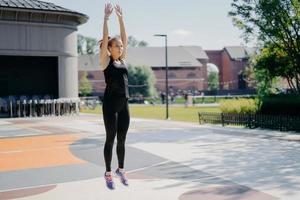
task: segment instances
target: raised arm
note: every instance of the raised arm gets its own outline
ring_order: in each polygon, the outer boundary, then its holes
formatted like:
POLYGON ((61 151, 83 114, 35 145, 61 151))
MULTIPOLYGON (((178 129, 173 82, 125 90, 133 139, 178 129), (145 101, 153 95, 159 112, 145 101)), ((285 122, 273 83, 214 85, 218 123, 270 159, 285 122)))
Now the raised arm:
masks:
POLYGON ((113 10, 112 6, 109 2, 109 4, 105 4, 105 13, 103 27, 103 36, 100 48, 100 52, 99 56, 101 68, 103 70, 107 67, 106 64, 108 57, 109 59, 110 54, 108 50, 108 44, 109 36, 108 29, 108 25, 107 25, 109 17, 111 14, 113 10))
POLYGON ((125 59, 127 52, 127 36, 124 23, 123 19, 123 15, 121 7, 118 5, 115 6, 115 11, 117 15, 120 26, 120 35, 123 45, 123 52, 121 56, 122 59, 125 59))

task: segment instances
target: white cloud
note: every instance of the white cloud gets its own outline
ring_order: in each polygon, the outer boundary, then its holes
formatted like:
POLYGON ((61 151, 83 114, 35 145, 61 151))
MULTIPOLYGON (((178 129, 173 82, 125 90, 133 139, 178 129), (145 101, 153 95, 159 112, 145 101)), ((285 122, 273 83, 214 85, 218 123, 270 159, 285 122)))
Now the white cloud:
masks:
POLYGON ((174 34, 178 36, 189 36, 193 34, 192 32, 187 30, 182 29, 178 29, 173 31, 170 33, 174 34))

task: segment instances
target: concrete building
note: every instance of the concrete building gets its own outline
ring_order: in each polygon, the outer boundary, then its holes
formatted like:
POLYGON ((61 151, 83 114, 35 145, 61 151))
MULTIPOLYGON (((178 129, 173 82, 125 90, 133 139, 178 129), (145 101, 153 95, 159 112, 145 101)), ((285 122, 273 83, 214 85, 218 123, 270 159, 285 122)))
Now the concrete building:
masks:
POLYGON ((17 96, 22 95, 32 96, 33 95, 48 95, 54 98, 78 98, 78 66, 77 43, 77 26, 86 22, 88 18, 86 15, 46 2, 35 0, 0 0, 0 65, 1 69, 0 80, 0 97, 11 95, 17 96))

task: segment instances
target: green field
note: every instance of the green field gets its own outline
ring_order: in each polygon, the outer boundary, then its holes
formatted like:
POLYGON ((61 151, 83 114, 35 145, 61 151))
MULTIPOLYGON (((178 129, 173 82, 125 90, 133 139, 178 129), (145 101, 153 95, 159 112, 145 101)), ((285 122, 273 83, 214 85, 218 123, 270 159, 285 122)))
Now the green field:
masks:
MULTIPOLYGON (((236 99, 236 98, 232 96, 222 97, 210 97, 204 96, 202 97, 204 98, 200 97, 194 99, 194 103, 198 104, 212 103, 218 103, 223 100, 232 99, 236 99)), ((179 104, 184 104, 185 100, 183 97, 176 97, 174 102, 172 103, 179 104)), ((146 98, 144 99, 150 102, 152 101, 157 104, 161 104, 161 100, 158 98, 146 98)), ((251 96, 250 94, 250 96, 249 99, 251 96)))
MULTIPOLYGON (((184 105, 180 106, 176 105, 169 105, 169 114, 170 120, 178 121, 193 122, 198 122, 198 111, 205 112, 220 112, 220 111, 219 107, 189 107, 185 108, 184 105)), ((160 119, 165 119, 166 113, 166 106, 164 105, 157 105, 153 106, 151 105, 147 105, 129 104, 130 114, 131 117, 139 118, 160 119)), ((85 113, 87 113, 102 114, 102 110, 100 106, 97 106, 95 110, 85 109, 81 109, 80 112, 85 113)))

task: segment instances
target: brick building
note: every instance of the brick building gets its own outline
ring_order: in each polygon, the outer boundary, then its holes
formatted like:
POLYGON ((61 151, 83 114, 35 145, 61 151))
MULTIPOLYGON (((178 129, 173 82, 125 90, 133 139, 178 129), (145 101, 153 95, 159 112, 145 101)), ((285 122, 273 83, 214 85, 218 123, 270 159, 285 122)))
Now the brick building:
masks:
POLYGON ((255 50, 252 48, 240 46, 228 46, 220 50, 207 50, 205 51, 209 58, 209 63, 215 64, 219 69, 219 74, 220 90, 239 90, 252 89, 247 87, 246 81, 244 79, 242 74, 249 61, 249 57, 255 50))
MULTIPOLYGON (((197 46, 172 46, 168 48, 168 68, 169 88, 175 90, 207 90, 207 69, 206 65, 208 61, 208 57, 201 47, 197 46)), ((157 81, 155 86, 158 91, 165 91, 165 47, 135 47, 133 48, 129 47, 126 62, 135 66, 145 65, 150 66, 154 73, 157 81)), ((98 57, 98 54, 94 55, 83 55, 79 56, 79 81, 81 78, 85 70, 88 74, 88 78, 92 84, 93 92, 94 95, 102 95, 104 91, 105 85, 104 77, 103 73, 100 69, 98 57)))
MULTIPOLYGON (((248 88, 245 80, 242 74, 249 61, 249 56, 253 53, 254 49, 241 46, 227 46, 220 50, 208 50, 204 51, 200 46, 172 46, 168 48, 168 63, 169 69, 168 73, 169 81, 169 88, 174 91, 181 90, 186 90, 202 92, 207 90, 208 84, 207 76, 208 66, 215 65, 218 69, 220 86, 218 94, 237 94, 252 93, 256 92, 252 88, 248 88)), ((157 81, 155 86, 158 91, 165 91, 165 47, 129 47, 126 62, 130 64, 139 66, 144 65, 150 66, 154 73, 157 81)), ((104 91, 105 87, 104 75, 99 66, 98 54, 96 55, 80 55, 78 59, 79 67, 79 81, 81 78, 85 70, 88 74, 88 78, 92 84, 93 92, 94 95, 102 95, 104 91)))

